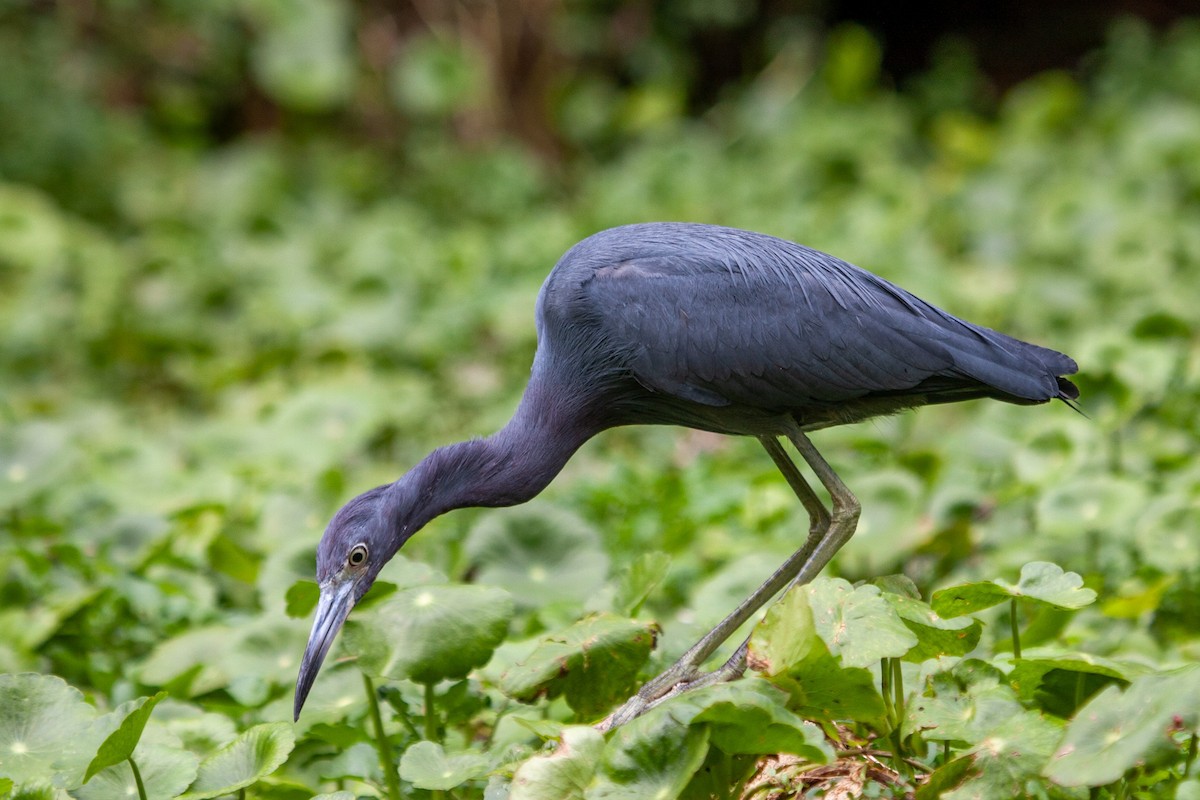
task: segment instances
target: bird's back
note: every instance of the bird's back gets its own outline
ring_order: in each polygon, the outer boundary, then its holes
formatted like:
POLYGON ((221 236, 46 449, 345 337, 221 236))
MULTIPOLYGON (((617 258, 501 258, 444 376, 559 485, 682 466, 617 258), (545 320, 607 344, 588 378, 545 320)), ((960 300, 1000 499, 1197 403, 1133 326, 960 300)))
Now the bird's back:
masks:
POLYGON ((681 223, 650 223, 610 229, 586 238, 565 254, 546 281, 538 302, 539 368, 586 371, 598 385, 618 392, 616 412, 634 417, 616 422, 675 422, 738 432, 737 420, 791 413, 807 428, 846 422, 911 406, 988 396, 1019 404, 1077 397, 1077 389, 1062 376, 1076 372, 1076 364, 1067 356, 958 319, 877 276, 819 251, 766 235, 715 226, 681 223))

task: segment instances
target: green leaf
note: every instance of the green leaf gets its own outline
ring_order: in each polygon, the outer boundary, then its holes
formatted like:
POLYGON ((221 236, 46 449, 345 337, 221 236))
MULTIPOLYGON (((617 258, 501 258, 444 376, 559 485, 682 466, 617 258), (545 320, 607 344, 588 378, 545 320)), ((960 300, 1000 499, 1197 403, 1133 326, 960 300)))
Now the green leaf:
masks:
POLYGON ((233 637, 233 629, 223 624, 193 629, 159 643, 141 665, 137 678, 145 685, 167 687, 174 696, 193 696, 226 686, 230 677, 212 659, 212 653, 223 652, 233 637))
POLYGON ((921 596, 918 588, 913 580, 904 574, 892 574, 871 579, 870 583, 878 587, 885 595, 893 595, 914 600, 920 600, 921 596))
POLYGON ((1149 668, 1141 664, 1110 659, 1086 653, 1068 652, 1044 648, 1025 651, 1020 659, 1014 659, 1007 679, 1022 699, 1028 702, 1036 701, 1043 709, 1064 718, 1076 712, 1078 703, 1089 698, 1107 685, 1117 682, 1122 688, 1134 678, 1149 673, 1149 668))
POLYGON ((400 777, 418 788, 443 791, 452 789, 468 781, 484 777, 491 770, 491 761, 486 754, 471 752, 463 752, 447 755, 442 746, 434 742, 422 741, 409 747, 401 758, 399 766, 400 777))
POLYGON ((680 794, 704 761, 708 748, 709 730, 707 726, 690 726, 673 713, 669 704, 663 704, 618 729, 605 748, 599 770, 586 795, 587 800, 644 800, 648 798, 674 798, 680 794))
POLYGON ((476 580, 480 583, 498 586, 508 590, 522 608, 535 608, 559 601, 584 601, 604 583, 608 570, 608 557, 600 547, 601 538, 594 528, 576 515, 563 510, 539 506, 491 511, 471 531, 465 546, 468 560, 477 569, 476 580))
POLYGON ((931 777, 929 785, 919 795, 920 799, 971 800, 982 798, 1025 797, 1028 782, 1036 778, 1063 734, 1060 724, 1035 712, 1024 711, 1009 717, 966 753, 935 772, 931 777))
POLYGON ((361 614, 354 625, 348 625, 343 647, 349 652, 359 654, 359 668, 370 675, 428 683, 465 677, 472 669, 485 665, 507 634, 509 622, 514 612, 512 600, 507 592, 493 587, 473 585, 430 585, 399 591, 368 614, 361 614))
POLYGON ((232 793, 255 783, 276 770, 287 758, 294 746, 294 737, 291 723, 278 722, 258 725, 247 730, 232 742, 204 759, 199 766, 197 778, 180 800, 205 800, 232 793))
POLYGON ((865 668, 845 668, 821 644, 810 656, 795 664, 784 674, 770 678, 771 682, 788 692, 791 698, 788 706, 802 718, 830 721, 847 719, 864 722, 878 727, 883 725, 885 709, 875 677, 865 668))
POLYGON ((901 729, 904 736, 920 733, 928 741, 964 742, 968 745, 977 745, 991 732, 1025 710, 1014 691, 1000 671, 986 662, 970 659, 961 662, 948 671, 938 673, 931 678, 928 692, 914 696, 906 706, 901 729))
POLYGON ((1069 724, 1061 743, 1043 774, 1058 783, 1067 786, 1102 786, 1116 781, 1135 766, 1153 767, 1179 757, 1183 746, 1179 734, 1195 731, 1200 723, 1200 666, 1193 665, 1173 672, 1137 677, 1123 693, 1117 686, 1109 686, 1089 701, 1069 724))
POLYGON ((155 721, 163 726, 180 739, 185 748, 197 753, 206 754, 226 745, 237 737, 237 730, 233 720, 223 714, 201 711, 198 707, 169 700, 160 703, 156 709, 155 721))
POLYGON ((982 634, 983 626, 979 620, 958 618, 943 619, 927 604, 922 601, 886 591, 882 596, 894 610, 904 624, 917 638, 917 644, 904 656, 905 660, 920 663, 926 660, 943 656, 963 656, 975 649, 982 634))
MULTIPOLYGON (((874 723, 882 720, 885 708, 872 674, 864 668, 847 667, 833 654, 817 627, 807 587, 797 587, 774 604, 752 631, 747 658, 749 667, 763 674, 791 696, 790 708, 802 717, 817 719, 850 719, 874 723)), ((837 641, 840 632, 830 626, 841 600, 850 595, 835 585, 818 591, 825 604, 824 633, 837 641), (830 595, 835 596, 832 606, 828 604, 830 595)), ((899 625, 899 619, 876 593, 876 598, 899 625)), ((913 640, 913 635, 904 629, 906 640, 913 640)))
POLYGON ((655 551, 642 554, 618 575, 614 589, 613 610, 618 614, 632 617, 637 613, 643 603, 650 594, 666 577, 671 560, 669 554, 655 551))
POLYGON ((166 697, 166 692, 160 692, 152 696, 141 698, 124 704, 114 711, 112 716, 121 719, 118 728, 105 739, 87 769, 83 780, 86 784, 96 773, 105 768, 119 763, 132 756, 152 711, 159 701, 166 697))
POLYGON ((1058 608, 1071 610, 1079 609, 1096 601, 1096 592, 1083 586, 1083 580, 1077 573, 1064 571, 1060 566, 1047 562, 1032 562, 1023 566, 1017 585, 1013 586, 997 580, 998 585, 1008 588, 1013 596, 1024 597, 1042 602, 1058 608))
POLYGON ((753 629, 750 640, 747 659, 749 667, 769 677, 783 674, 816 652, 828 653, 828 649, 817 634, 812 610, 807 593, 799 591, 789 591, 769 608, 765 616, 753 629))
POLYGON ((286 592, 286 613, 290 618, 305 619, 310 616, 319 599, 319 588, 315 582, 310 580, 300 580, 291 585, 286 592))
POLYGON ((1009 600, 1012 596, 1008 591, 991 581, 983 581, 963 584, 934 592, 931 598, 931 606, 934 612, 945 618, 953 618, 981 611, 1009 600))
POLYGON ((507 670, 501 678, 501 692, 526 703, 542 696, 553 698, 564 694, 569 705, 582 719, 598 716, 630 693, 639 669, 646 661, 656 641, 657 627, 653 624, 624 619, 610 614, 596 614, 583 619, 560 633, 544 637, 530 656, 507 670))
POLYGON ((904 656, 918 641, 883 595, 879 588, 868 584, 855 588, 843 579, 818 578, 810 584, 793 589, 807 594, 812 611, 814 628, 833 654, 839 657, 845 667, 865 667, 875 664, 883 658, 904 656))
POLYGON ((711 729, 710 744, 729 754, 766 755, 776 753, 791 753, 809 761, 822 764, 831 762, 836 757, 819 727, 786 709, 788 695, 764 679, 748 678, 736 682, 716 684, 680 697, 698 710, 691 723, 708 723, 711 729))
POLYGON ((518 767, 513 777, 509 800, 584 800, 586 789, 591 782, 599 764, 604 745, 604 736, 590 726, 569 726, 562 729, 560 742, 553 753, 530 758, 518 767))
POLYGON ((1074 572, 1064 572, 1060 566, 1046 562, 1032 562, 1023 566, 1018 584, 1013 585, 1001 580, 964 584, 935 592, 931 604, 934 611, 944 617, 957 617, 989 608, 1014 597, 1022 597, 1064 609, 1077 609, 1095 602, 1096 594, 1092 589, 1083 588, 1082 578, 1074 572))
POLYGON ((2 776, 12 779, 16 785, 39 782, 53 783, 62 787, 78 785, 105 732, 97 727, 97 711, 84 701, 82 694, 60 678, 30 673, 0 676, 0 752, 4 756, 0 764, 2 776))
MULTIPOLYGON (((184 792, 197 776, 200 756, 184 748, 179 739, 166 728, 151 721, 131 757, 137 765, 148 798, 173 798, 184 792)), ((118 797, 137 797, 136 781, 129 760, 124 760, 97 772, 84 786, 71 791, 76 800, 107 800, 118 797)))

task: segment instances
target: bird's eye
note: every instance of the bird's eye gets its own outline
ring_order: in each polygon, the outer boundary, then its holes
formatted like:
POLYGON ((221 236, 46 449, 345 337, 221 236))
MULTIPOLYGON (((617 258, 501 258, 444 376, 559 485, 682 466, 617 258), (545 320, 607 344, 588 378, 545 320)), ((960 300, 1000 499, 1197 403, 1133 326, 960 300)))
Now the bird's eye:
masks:
POLYGON ((360 567, 367 561, 368 555, 368 548, 364 543, 358 543, 350 551, 347 558, 348 565, 352 567, 360 567))

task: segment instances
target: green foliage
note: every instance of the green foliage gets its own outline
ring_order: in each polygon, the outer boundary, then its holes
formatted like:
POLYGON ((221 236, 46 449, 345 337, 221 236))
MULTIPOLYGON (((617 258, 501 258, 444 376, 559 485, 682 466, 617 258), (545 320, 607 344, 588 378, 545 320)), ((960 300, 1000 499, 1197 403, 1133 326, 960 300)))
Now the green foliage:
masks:
POLYGON ((96 755, 88 766, 84 779, 85 784, 99 771, 131 758, 155 705, 166 696, 166 692, 160 692, 152 697, 131 701, 116 710, 113 714, 120 715, 125 712, 117 729, 102 742, 96 755))
POLYGON ((403 590, 358 619, 347 635, 344 647, 358 657, 358 664, 365 673, 395 680, 408 679, 422 683, 436 683, 443 680, 463 678, 472 669, 487 663, 496 647, 505 638, 513 612, 512 601, 508 593, 494 587, 446 585, 403 590))
POLYGON ((529 656, 506 671, 499 686, 504 693, 515 699, 527 702, 539 697, 555 697, 564 693, 569 706, 584 720, 596 717, 635 689, 634 679, 650 654, 656 639, 655 625, 620 618, 609 613, 587 616, 564 631, 543 637, 529 656))
POLYGON ((609 72, 600 6, 574 3, 555 20, 557 52, 581 59, 553 75, 545 106, 552 163, 498 131, 528 112, 496 105, 494 54, 447 25, 397 44, 366 3, 241 0, 218 4, 172 3, 100 4, 90 18, 0 11, 0 108, 0 197, 0 777, 0 798, 136 796, 139 776, 148 797, 346 797, 451 792, 457 798, 734 797, 770 778, 833 794, 832 777, 872 763, 863 794, 971 797, 1197 797, 1195 671, 1177 668, 1200 657, 1200 489, 1195 412, 1200 403, 1200 133, 1200 29, 1188 22, 1160 34, 1127 20, 1080 75, 1039 75, 989 105, 969 56, 949 49, 911 90, 893 92, 879 79, 880 45, 854 26, 822 39, 800 26, 776 28, 767 68, 691 115, 696 50, 678 44, 701 25, 736 26, 745 3, 662 3, 680 38, 649 33, 609 72), (760 447, 683 430, 617 429, 585 447, 543 496, 523 509, 464 511, 437 520, 407 544, 354 614, 294 728, 290 698, 315 596, 313 548, 328 517, 351 494, 392 479, 435 446, 501 426, 519 398, 536 341, 531 316, 539 283, 567 246, 601 227, 648 219, 688 219, 738 225, 793 238, 850 259, 965 317, 1067 351, 1079 361, 1084 417, 1063 409, 964 403, 817 433, 819 445, 864 505, 860 530, 823 579, 790 592, 752 628, 748 677, 671 700, 607 737, 587 727, 678 655, 802 542, 808 521, 760 447))

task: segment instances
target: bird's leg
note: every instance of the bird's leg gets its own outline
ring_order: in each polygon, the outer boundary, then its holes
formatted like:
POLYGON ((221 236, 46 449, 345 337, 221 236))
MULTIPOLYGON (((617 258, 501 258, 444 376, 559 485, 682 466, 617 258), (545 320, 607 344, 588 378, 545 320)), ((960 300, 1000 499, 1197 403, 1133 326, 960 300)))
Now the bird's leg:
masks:
POLYGON ((811 580, 851 536, 858 519, 859 505, 854 497, 799 428, 793 425, 787 434, 830 494, 833 505, 832 515, 825 507, 774 437, 760 437, 761 442, 809 514, 810 530, 805 544, 790 557, 757 589, 731 613, 691 648, 672 666, 648 683, 616 711, 596 726, 601 730, 607 730, 625 723, 666 699, 693 688, 739 677, 745 670, 748 639, 740 645, 731 658, 715 671, 702 675, 698 673, 699 666, 738 628, 783 588, 811 580))

